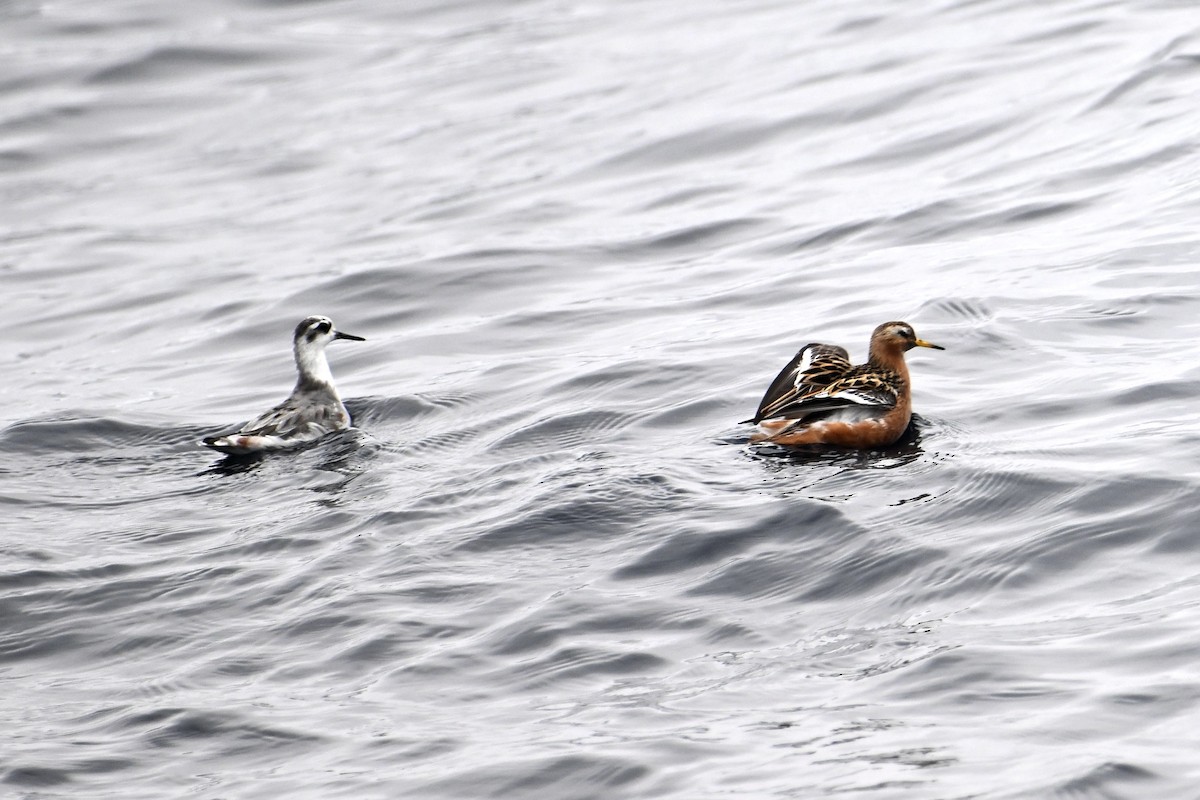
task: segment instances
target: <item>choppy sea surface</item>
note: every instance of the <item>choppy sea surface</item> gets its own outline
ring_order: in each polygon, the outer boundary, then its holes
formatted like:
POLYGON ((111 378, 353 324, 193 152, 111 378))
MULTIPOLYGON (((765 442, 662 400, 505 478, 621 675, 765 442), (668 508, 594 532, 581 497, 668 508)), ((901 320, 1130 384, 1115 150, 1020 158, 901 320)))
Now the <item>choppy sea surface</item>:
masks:
POLYGON ((1200 364, 1200 18, 1190 2, 676 2, 216 0, 0 2, 0 749, 0 796, 20 798, 1194 798, 1200 796, 1200 364), (910 353, 917 421, 907 438, 886 452, 789 452, 751 445, 745 419, 778 369, 808 340, 842 343, 861 360, 871 328, 894 318, 947 349, 910 353), (331 345, 330 360, 357 427, 297 452, 234 462, 197 446, 200 437, 263 412, 292 388, 291 328, 314 312, 369 341, 331 345))

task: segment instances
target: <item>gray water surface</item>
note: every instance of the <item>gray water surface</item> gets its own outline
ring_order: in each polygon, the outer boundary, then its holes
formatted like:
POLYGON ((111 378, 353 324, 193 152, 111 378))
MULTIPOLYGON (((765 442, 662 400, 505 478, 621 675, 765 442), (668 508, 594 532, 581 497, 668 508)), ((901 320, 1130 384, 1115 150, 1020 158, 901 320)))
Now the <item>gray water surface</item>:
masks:
POLYGON ((1194 518, 1200 496, 1200 299, 1199 18, 1190 4, 1163 2, 453 2, 65 2, 0 4, 0 371, 0 795, 22 798, 1083 798, 1192 798, 1200 781, 1200 563, 1194 518), (808 340, 841 343, 861 360, 871 328, 901 318, 947 351, 911 353, 917 424, 901 445, 873 454, 753 448, 744 420, 777 370, 808 340), (290 330, 312 312, 369 341, 331 345, 329 359, 358 427, 311 448, 255 461, 224 461, 195 442, 284 398, 291 385, 290 330))

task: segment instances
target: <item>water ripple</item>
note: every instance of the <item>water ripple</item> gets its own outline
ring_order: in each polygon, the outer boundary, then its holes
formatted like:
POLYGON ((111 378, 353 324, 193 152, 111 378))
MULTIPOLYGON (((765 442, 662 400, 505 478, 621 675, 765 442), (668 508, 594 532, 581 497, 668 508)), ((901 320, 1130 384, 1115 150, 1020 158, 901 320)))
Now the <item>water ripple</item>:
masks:
POLYGON ((0 272, 6 289, 0 518, 0 712, 10 746, 0 776, 8 792, 31 797, 526 797, 533 798, 1190 796, 1193 792, 1196 610, 1200 597, 1193 521, 1200 470, 1193 347, 1200 300, 1194 193, 1195 10, 1167 3, 732 4, 644 2, 635 16, 615 4, 380 4, 231 0, 219 4, 5 4, 0 114, 0 272), (947 350, 909 354, 917 417, 897 445, 872 454, 753 446, 742 420, 782 361, 811 339, 845 343, 861 359, 873 326, 899 317, 947 350), (196 445, 197 438, 279 398, 293 379, 289 331, 306 314, 327 313, 369 341, 330 356, 357 427, 297 451, 226 460, 196 445))

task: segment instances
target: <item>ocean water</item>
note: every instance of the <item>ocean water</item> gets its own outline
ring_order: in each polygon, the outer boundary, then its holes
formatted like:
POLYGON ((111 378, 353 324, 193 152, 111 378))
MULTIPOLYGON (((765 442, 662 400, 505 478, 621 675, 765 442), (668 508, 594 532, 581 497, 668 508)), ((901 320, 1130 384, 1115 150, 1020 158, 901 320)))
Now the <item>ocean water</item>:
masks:
POLYGON ((1060 2, 479 2, 17 0, 0 4, 0 371, 0 797, 33 798, 1192 798, 1200 796, 1200 547, 1200 370, 1194 355, 1200 327, 1200 19, 1188 2, 1060 2), (806 341, 840 342, 861 360, 873 326, 901 318, 947 350, 911 353, 916 424, 901 444, 880 453, 794 452, 751 446, 745 419, 780 366, 806 341), (369 341, 334 343, 329 359, 357 426, 307 449, 256 460, 224 460, 196 442, 281 400, 291 387, 290 331, 312 312, 369 341))

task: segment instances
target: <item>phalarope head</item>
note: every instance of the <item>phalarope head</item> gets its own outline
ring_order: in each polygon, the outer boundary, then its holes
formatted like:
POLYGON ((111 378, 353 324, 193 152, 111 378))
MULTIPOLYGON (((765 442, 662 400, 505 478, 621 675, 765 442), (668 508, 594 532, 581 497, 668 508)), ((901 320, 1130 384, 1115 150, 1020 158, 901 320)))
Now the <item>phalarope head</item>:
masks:
POLYGON ((294 335, 294 353, 301 384, 323 384, 332 388, 332 377, 324 352, 327 344, 337 339, 342 339, 365 342, 365 338, 336 330, 331 319, 320 315, 305 317, 297 326, 294 335))
POLYGON ((871 350, 881 349, 894 350, 905 352, 915 347, 923 347, 944 351, 943 347, 924 340, 917 337, 911 325, 905 322, 894 321, 884 323, 876 327, 871 338, 871 350))
POLYGON ((332 320, 327 317, 319 315, 313 315, 306 318, 299 323, 294 334, 294 342, 296 347, 315 347, 322 348, 331 341, 337 339, 344 339, 356 341, 365 341, 364 337, 348 334, 335 329, 332 320))

